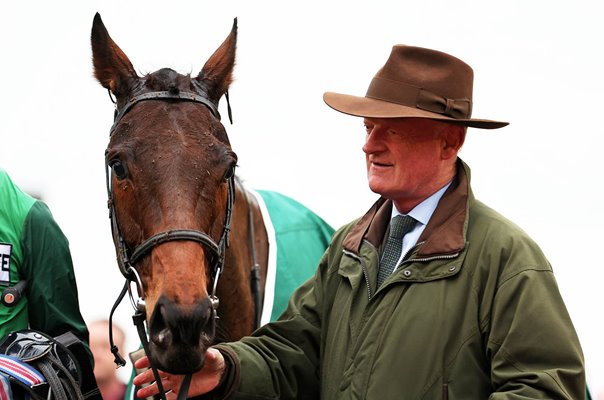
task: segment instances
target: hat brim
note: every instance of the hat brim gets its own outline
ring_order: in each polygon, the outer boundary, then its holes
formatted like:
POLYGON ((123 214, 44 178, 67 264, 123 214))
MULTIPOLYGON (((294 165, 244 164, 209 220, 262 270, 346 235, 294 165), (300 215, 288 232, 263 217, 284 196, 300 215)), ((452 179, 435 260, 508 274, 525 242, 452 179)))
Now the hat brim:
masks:
POLYGON ((337 111, 354 116, 374 118, 423 118, 447 122, 452 124, 484 129, 495 129, 503 127, 510 123, 498 121, 479 119, 457 119, 440 114, 398 104, 366 97, 362 97, 331 92, 325 92, 323 96, 324 102, 330 107, 337 111))

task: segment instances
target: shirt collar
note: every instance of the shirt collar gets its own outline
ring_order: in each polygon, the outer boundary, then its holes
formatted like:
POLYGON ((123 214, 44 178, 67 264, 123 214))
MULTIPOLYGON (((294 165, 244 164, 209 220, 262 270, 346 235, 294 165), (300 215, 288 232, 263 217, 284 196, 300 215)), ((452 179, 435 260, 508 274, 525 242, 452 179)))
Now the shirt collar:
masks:
POLYGON ((422 224, 426 226, 435 210, 440 200, 447 188, 451 185, 452 181, 451 181, 436 192, 424 200, 412 209, 408 214, 404 214, 398 211, 395 205, 393 205, 391 218, 392 218, 398 215, 407 215, 412 217, 422 224))

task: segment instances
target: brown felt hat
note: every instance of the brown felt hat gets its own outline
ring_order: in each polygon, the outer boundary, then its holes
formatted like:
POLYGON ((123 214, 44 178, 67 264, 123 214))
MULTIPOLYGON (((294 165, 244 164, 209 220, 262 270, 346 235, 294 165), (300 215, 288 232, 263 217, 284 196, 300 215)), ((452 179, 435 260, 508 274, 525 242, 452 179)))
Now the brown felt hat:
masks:
POLYGON ((326 92, 323 97, 326 104, 338 111, 355 116, 377 118, 428 118, 476 128, 493 129, 507 126, 507 122, 471 118, 472 104, 473 71, 471 67, 457 58, 442 52, 424 48, 401 45, 395 45, 386 63, 376 74, 370 84, 365 97, 326 92))

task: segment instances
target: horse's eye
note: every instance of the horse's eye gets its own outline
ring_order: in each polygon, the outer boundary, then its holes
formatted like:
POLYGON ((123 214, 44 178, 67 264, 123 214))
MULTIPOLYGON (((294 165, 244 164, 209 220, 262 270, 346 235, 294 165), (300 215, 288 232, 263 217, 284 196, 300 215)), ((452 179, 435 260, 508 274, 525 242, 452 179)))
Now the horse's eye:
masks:
POLYGON ((113 169, 114 173, 118 180, 120 180, 125 179, 127 175, 127 171, 125 165, 120 162, 122 161, 116 160, 110 164, 111 168, 113 169))
POLYGON ((230 179, 234 176, 235 172, 236 164, 232 164, 227 170, 224 177, 225 180, 229 180, 230 179))

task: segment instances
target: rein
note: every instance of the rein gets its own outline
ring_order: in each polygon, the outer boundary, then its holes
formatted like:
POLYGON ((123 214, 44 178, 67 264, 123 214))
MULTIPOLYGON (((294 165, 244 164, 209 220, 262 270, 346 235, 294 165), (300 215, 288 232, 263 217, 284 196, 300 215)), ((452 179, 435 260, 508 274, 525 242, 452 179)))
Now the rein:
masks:
MULTIPOLYGON (((194 241, 199 243, 212 253, 210 260, 212 267, 212 289, 210 299, 212 306, 213 319, 218 319, 217 310, 219 302, 216 292, 219 278, 223 271, 226 249, 229 245, 229 235, 231 228, 232 211, 235 197, 234 166, 225 178, 227 182, 227 201, 222 235, 217 244, 206 232, 190 229, 176 229, 158 233, 144 240, 131 251, 127 246, 118 222, 114 204, 112 183, 113 171, 107 157, 105 163, 109 213, 113 239, 117 252, 117 260, 120 271, 126 280, 124 286, 112 308, 109 319, 109 335, 111 350, 115 358, 114 362, 119 367, 125 365, 125 361, 113 341, 112 328, 112 318, 115 310, 128 292, 134 309, 133 321, 146 354, 149 355, 148 340, 145 326, 146 308, 144 300, 144 290, 142 281, 134 265, 157 246, 170 241, 194 241), (130 285, 135 282, 138 298, 135 298, 130 285)), ((220 115, 215 104, 205 96, 194 93, 172 90, 144 93, 131 97, 126 104, 118 109, 117 104, 114 115, 114 122, 110 130, 110 138, 123 116, 135 105, 141 101, 156 100, 190 101, 202 104, 208 108, 216 118, 220 120, 220 115)), ((189 385, 191 380, 191 374, 187 374, 179 391, 178 400, 186 399, 189 385)), ((165 393, 157 368, 151 365, 157 386, 162 400, 166 400, 165 393)), ((231 119, 230 104, 228 110, 231 119)))

